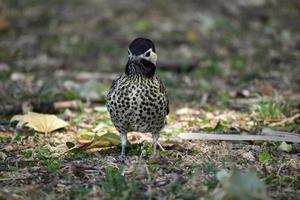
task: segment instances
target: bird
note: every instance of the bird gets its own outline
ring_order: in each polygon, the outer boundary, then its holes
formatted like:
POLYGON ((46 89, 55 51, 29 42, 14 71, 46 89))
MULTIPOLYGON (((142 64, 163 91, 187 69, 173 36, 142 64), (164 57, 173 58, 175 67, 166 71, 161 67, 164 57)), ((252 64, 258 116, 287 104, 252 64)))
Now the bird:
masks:
POLYGON ((160 132, 166 124, 166 117, 169 113, 169 102, 164 84, 155 74, 156 70, 156 66, 157 56, 154 44, 150 39, 140 37, 135 39, 129 44, 128 51, 128 60, 125 68, 125 72, 113 81, 107 96, 107 107, 111 120, 119 134, 121 146, 121 152, 119 156, 119 161, 124 162, 126 158, 125 153, 127 142, 127 133, 132 132, 151 133, 153 138, 152 147, 153 145, 152 157, 156 156, 157 143, 160 136, 160 132))

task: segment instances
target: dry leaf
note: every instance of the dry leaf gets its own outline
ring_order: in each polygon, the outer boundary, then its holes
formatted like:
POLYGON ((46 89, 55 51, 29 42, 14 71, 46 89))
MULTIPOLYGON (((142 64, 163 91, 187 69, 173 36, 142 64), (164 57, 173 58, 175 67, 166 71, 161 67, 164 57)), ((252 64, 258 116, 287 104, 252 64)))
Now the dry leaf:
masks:
POLYGON ((78 143, 83 144, 91 143, 94 140, 95 136, 96 133, 91 132, 84 129, 82 130, 80 130, 77 134, 76 139, 78 143))
POLYGON ((287 152, 291 152, 292 150, 292 145, 290 144, 285 143, 287 142, 283 142, 278 146, 278 150, 284 151, 287 152))
POLYGON ((109 132, 95 133, 91 132, 87 130, 82 130, 80 131, 79 131, 76 137, 77 138, 77 142, 81 144, 81 146, 85 148, 85 149, 104 148, 110 147, 112 146, 116 146, 120 144, 120 140, 118 135, 114 133, 109 132))
POLYGON ((12 117, 11 121, 19 121, 18 125, 24 126, 22 125, 24 125, 28 127, 33 128, 35 131, 43 133, 49 133, 61 128, 68 126, 68 123, 54 115, 47 114, 43 114, 31 112, 27 113, 29 114, 21 115, 16 115, 12 117))
POLYGON ((151 144, 152 140, 152 136, 150 135, 145 134, 147 133, 132 132, 130 133, 128 133, 127 138, 128 136, 128 141, 132 144, 140 144, 144 142, 145 141, 150 142, 151 144))
POLYGON ((217 192, 215 195, 213 199, 235 199, 248 200, 253 199, 260 200, 267 199, 266 186, 264 182, 258 178, 254 172, 250 171, 242 171, 237 169, 233 169, 230 173, 226 170, 222 170, 217 173, 216 176, 219 181, 221 185, 221 191, 217 192), (222 197, 220 198, 215 198, 217 197, 222 197))

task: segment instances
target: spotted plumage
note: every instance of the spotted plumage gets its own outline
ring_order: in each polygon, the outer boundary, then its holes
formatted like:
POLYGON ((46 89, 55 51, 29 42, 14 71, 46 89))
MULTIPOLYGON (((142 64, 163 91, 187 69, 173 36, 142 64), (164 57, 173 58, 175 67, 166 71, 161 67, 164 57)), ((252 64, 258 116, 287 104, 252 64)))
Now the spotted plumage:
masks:
POLYGON ((107 97, 107 107, 112 121, 120 135, 122 147, 120 158, 123 162, 125 158, 125 149, 127 138, 127 133, 132 131, 145 132, 151 132, 153 137, 153 153, 155 155, 157 143, 160 133, 166 122, 166 117, 169 112, 168 98, 167 97, 165 88, 162 82, 155 76, 156 62, 156 56, 154 44, 150 40, 143 38, 137 38, 129 45, 128 54, 128 60, 125 71, 120 77, 113 81, 112 85, 107 97))

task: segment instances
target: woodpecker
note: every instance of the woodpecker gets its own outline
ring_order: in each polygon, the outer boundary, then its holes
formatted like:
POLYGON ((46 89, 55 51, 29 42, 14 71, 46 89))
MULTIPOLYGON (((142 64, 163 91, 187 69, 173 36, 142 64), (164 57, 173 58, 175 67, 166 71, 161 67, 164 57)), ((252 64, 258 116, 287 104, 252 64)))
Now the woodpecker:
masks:
POLYGON ((125 68, 125 72, 112 82, 112 85, 107 96, 107 108, 113 123, 120 136, 121 146, 121 153, 118 159, 123 163, 125 160, 125 152, 127 140, 127 133, 134 131, 145 133, 145 132, 151 132, 153 140, 153 151, 152 156, 156 156, 157 143, 160 136, 160 132, 166 123, 166 117, 169 112, 169 102, 163 82, 155 76, 157 56, 154 44, 150 39, 142 38, 137 38, 131 42, 128 49, 128 60, 125 68))

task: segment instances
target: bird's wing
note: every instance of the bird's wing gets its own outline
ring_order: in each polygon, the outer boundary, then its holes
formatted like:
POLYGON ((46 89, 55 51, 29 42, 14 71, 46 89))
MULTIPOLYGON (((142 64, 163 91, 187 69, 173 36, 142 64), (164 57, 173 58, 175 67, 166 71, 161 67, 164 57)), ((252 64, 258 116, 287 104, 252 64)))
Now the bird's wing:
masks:
POLYGON ((108 98, 111 94, 116 88, 120 79, 122 79, 123 75, 122 75, 117 78, 118 79, 113 80, 111 87, 107 96, 108 98))
POLYGON ((117 83, 118 79, 114 80, 113 81, 109 91, 107 95, 107 97, 110 97, 111 93, 115 90, 117 83))
POLYGON ((158 82, 159 82, 160 92, 163 93, 166 98, 166 112, 168 116, 169 113, 169 101, 165 87, 163 83, 160 79, 157 78, 158 82))

